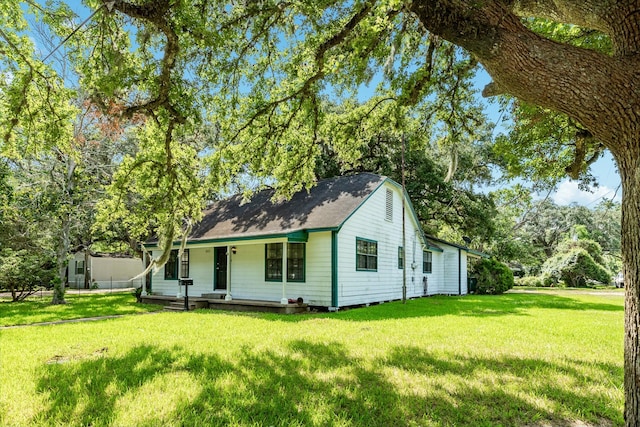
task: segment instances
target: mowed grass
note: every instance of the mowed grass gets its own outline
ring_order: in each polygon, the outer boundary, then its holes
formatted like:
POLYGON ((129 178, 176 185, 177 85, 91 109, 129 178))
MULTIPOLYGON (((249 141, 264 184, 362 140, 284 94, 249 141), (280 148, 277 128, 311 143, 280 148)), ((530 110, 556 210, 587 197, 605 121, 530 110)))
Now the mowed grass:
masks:
POLYGON ((333 313, 294 315, 238 314, 210 311, 131 316, 103 321, 0 330, 0 425, 178 426, 524 426, 623 425, 623 300, 620 296, 571 294, 517 294, 496 296, 434 297, 333 313))
POLYGON ((51 305, 51 296, 39 296, 35 295, 23 302, 13 303, 8 299, 0 299, 0 327, 5 326, 24 325, 29 324, 95 317, 141 313, 159 310, 163 308, 156 305, 136 304, 135 296, 130 292, 124 292, 104 294, 74 294, 68 291, 65 297, 67 304, 57 305, 51 305))

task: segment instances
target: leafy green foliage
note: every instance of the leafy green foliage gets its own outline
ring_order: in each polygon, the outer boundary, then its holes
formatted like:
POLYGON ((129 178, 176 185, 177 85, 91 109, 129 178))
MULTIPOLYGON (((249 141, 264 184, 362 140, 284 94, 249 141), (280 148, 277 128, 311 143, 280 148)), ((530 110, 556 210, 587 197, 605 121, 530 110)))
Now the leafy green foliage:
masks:
MULTIPOLYGON (((424 136, 412 133, 406 138, 404 158, 406 191, 427 234, 437 235, 445 228, 455 230, 462 235, 470 235, 485 239, 493 232, 494 207, 490 198, 482 194, 477 194, 463 186, 463 179, 446 181, 448 166, 441 161, 441 151, 436 147, 425 147, 424 136)), ((319 179, 354 172, 372 172, 387 176, 400 183, 402 182, 402 137, 398 138, 388 134, 381 132, 361 147, 359 157, 345 162, 337 153, 326 147, 316 166, 316 173, 319 179)))
POLYGON ((155 122, 147 122, 143 128, 136 129, 132 137, 136 139, 138 145, 135 155, 128 155, 124 157, 107 190, 109 195, 98 208, 96 229, 101 233, 111 237, 119 231, 110 224, 124 228, 135 241, 143 241, 151 237, 151 233, 155 230, 163 248, 171 245, 178 236, 176 230, 186 230, 189 225, 184 223, 185 218, 197 220, 201 217, 205 187, 197 147, 188 141, 166 140, 164 131, 155 122), (166 144, 171 145, 167 150, 166 144))
POLYGON ((0 253, 0 289, 11 293, 12 301, 19 301, 24 299, 35 292, 42 287, 50 287, 52 281, 56 275, 54 253, 40 250, 31 250, 23 249, 15 251, 9 248, 4 248, 0 253))
POLYGON ((497 231, 492 243, 484 250, 506 262, 516 262, 522 265, 528 274, 538 274, 544 262, 556 253, 567 251, 574 236, 578 238, 578 245, 587 245, 581 241, 591 240, 596 246, 589 250, 601 264, 613 271, 620 271, 620 204, 605 201, 593 208, 578 205, 560 206, 549 200, 534 202, 527 190, 521 187, 514 188, 492 193, 498 207, 498 215, 495 221, 497 231))
POLYGON ((529 287, 541 287, 550 286, 543 279, 542 277, 538 276, 526 276, 522 277, 514 277, 514 283, 516 286, 529 287))
POLYGON ((526 177, 530 180, 543 182, 550 186, 554 186, 568 174, 573 179, 580 180, 580 184, 585 187, 595 184, 595 178, 589 174, 589 166, 599 159, 604 149, 601 143, 593 138, 579 125, 564 115, 534 106, 519 103, 514 109, 514 117, 509 134, 497 137, 493 149, 496 161, 504 168, 507 177, 526 177))
POLYGON ((514 287, 514 279, 513 274, 509 267, 495 259, 482 259, 473 265, 472 273, 477 279, 476 294, 501 294, 514 287))
POLYGON ((577 287, 583 287, 595 282, 603 284, 609 284, 611 280, 611 273, 595 261, 593 257, 585 249, 576 246, 569 249, 569 252, 559 252, 555 255, 547 260, 543 266, 542 271, 543 275, 549 277, 553 284, 563 283, 568 286, 577 287))

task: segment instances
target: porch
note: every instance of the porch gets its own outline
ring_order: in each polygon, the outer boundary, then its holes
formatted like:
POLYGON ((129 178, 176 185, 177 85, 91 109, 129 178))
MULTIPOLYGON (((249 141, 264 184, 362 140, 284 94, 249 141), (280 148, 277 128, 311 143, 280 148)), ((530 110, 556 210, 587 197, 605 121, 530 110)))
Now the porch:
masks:
MULTIPOLYGON (((284 314, 302 313, 309 310, 307 303, 294 303, 284 304, 277 302, 255 300, 239 299, 228 300, 222 299, 217 295, 204 295, 200 297, 188 297, 189 310, 209 308, 208 309, 233 311, 254 312, 266 312, 284 314)), ((141 297, 141 303, 162 305, 167 307, 172 306, 176 307, 180 306, 184 307, 184 298, 180 297, 159 295, 147 295, 141 297)))

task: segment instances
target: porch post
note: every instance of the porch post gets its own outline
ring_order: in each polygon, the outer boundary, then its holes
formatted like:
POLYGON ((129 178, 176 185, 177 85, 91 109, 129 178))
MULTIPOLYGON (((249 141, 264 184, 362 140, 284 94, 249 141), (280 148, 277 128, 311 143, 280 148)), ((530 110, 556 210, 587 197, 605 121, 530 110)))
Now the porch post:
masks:
POLYGON ((179 249, 178 251, 176 261, 178 263, 177 268, 177 280, 178 288, 176 296, 176 298, 181 298, 183 297, 181 293, 181 282, 180 280, 182 271, 181 267, 181 261, 182 253, 179 249))
POLYGON ((288 300, 286 296, 287 273, 287 249, 288 243, 286 240, 283 242, 282 261, 282 272, 283 280, 282 295, 281 304, 288 304, 288 300))
POLYGON ((231 260, 232 252, 231 248, 228 244, 226 247, 227 254, 226 261, 226 292, 225 299, 226 301, 230 301, 232 300, 231 289, 231 260))
MULTIPOLYGON (((147 278, 148 274, 152 274, 149 272, 142 277, 142 287, 141 296, 147 296, 147 291, 146 286, 147 278)), ((143 269, 145 269, 149 266, 145 265, 147 264, 147 257, 146 252, 147 251, 143 252, 142 259, 143 269)))

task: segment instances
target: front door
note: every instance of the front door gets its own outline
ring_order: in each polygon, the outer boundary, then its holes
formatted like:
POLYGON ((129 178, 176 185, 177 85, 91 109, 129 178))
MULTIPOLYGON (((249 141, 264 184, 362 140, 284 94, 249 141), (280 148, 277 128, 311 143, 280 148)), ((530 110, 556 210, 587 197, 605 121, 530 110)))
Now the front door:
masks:
POLYGON ((215 278, 214 276, 214 289, 219 290, 227 290, 227 247, 215 247, 214 250, 215 278))

